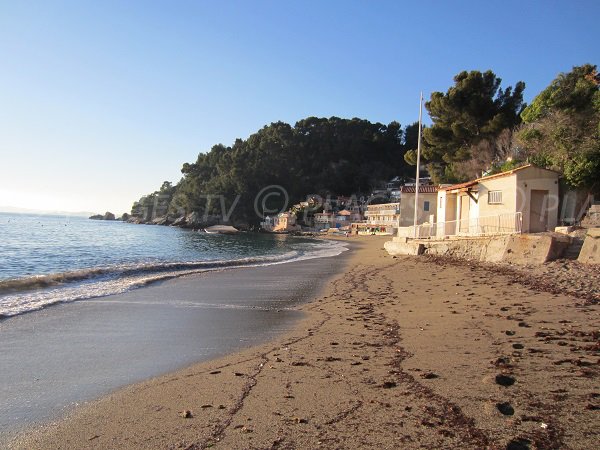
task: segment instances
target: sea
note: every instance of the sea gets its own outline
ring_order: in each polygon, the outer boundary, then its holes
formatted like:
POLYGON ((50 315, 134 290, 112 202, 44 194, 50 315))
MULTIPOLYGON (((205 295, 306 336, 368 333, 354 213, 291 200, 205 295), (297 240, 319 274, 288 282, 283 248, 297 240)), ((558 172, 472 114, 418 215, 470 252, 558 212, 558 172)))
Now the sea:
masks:
POLYGON ((343 270, 345 258, 335 257, 346 250, 346 243, 289 236, 248 233, 229 235, 208 234, 172 227, 130 224, 117 221, 96 221, 78 217, 0 214, 0 449, 14 436, 40 424, 61 418, 76 406, 128 385, 259 344, 291 330, 303 314, 296 307, 314 296, 330 277, 343 270))
POLYGON ((0 213, 0 319, 46 308, 52 305, 108 296, 121 293, 167 279, 209 271, 288 263, 301 260, 338 255, 347 249, 343 244, 286 235, 273 235, 253 233, 241 233, 234 235, 210 234, 173 227, 131 224, 118 221, 100 221, 79 217, 0 213))

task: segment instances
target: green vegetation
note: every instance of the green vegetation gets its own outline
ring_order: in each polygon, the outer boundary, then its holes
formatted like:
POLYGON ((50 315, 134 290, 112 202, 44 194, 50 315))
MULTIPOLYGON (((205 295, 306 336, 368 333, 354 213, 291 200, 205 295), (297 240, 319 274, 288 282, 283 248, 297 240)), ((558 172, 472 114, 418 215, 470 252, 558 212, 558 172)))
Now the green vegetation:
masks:
MULTIPOLYGON (((361 193, 367 194, 381 183, 396 175, 412 174, 413 170, 404 161, 403 156, 409 146, 416 145, 417 124, 404 128, 396 122, 385 125, 360 119, 322 118, 310 117, 297 122, 294 126, 281 122, 271 123, 246 139, 237 139, 231 147, 216 145, 207 153, 200 153, 196 162, 183 164, 183 178, 175 187, 165 182, 160 190, 142 198, 132 207, 132 215, 146 219, 166 214, 180 216, 194 211, 203 214, 220 214, 232 211, 231 219, 238 223, 256 224, 260 219, 255 211, 255 200, 263 188, 272 185, 282 186, 289 196, 290 204, 305 199, 308 194, 322 195, 347 195, 361 193)), ((273 195, 265 199, 267 209, 279 209, 285 201, 285 197, 273 195)))
MULTIPOLYGON (((523 109, 523 92, 526 84, 519 82, 514 87, 500 88, 501 80, 491 71, 482 72, 476 71, 467 72, 463 71, 454 77, 455 84, 445 93, 433 91, 430 101, 424 103, 434 125, 423 130, 422 156, 435 182, 458 182, 474 177, 494 161, 502 157, 503 146, 497 140, 507 133, 521 121, 520 114, 523 109)), ((416 150, 410 150, 404 158, 411 164, 416 164, 416 150)))
POLYGON ((564 179, 569 186, 599 192, 600 188, 600 76, 595 65, 588 64, 574 68, 571 72, 559 75, 547 88, 542 91, 522 113, 524 124, 517 132, 517 142, 524 151, 524 156, 536 164, 560 171, 564 175, 564 179))
MULTIPOLYGON (((132 216, 146 220, 160 216, 180 217, 193 212, 201 216, 229 214, 232 222, 254 225, 260 220, 256 201, 264 187, 276 185, 285 189, 287 195, 268 195, 258 205, 258 209, 275 210, 305 199, 310 194, 323 196, 332 195, 369 194, 392 176, 412 176, 416 159, 418 123, 403 127, 395 121, 385 125, 360 119, 323 118, 309 117, 291 125, 281 122, 272 123, 245 139, 237 139, 232 146, 216 145, 208 152, 199 154, 196 162, 182 165, 183 178, 175 185, 165 181, 158 191, 143 197, 133 205, 132 216)), ((527 106, 523 102, 524 82, 519 82, 513 87, 501 88, 501 79, 491 71, 460 72, 446 93, 434 92, 425 105, 434 123, 423 130, 423 160, 435 182, 460 182, 488 173, 511 169, 527 162, 562 172, 567 186, 600 193, 600 78, 595 65, 586 64, 558 77, 527 106)))

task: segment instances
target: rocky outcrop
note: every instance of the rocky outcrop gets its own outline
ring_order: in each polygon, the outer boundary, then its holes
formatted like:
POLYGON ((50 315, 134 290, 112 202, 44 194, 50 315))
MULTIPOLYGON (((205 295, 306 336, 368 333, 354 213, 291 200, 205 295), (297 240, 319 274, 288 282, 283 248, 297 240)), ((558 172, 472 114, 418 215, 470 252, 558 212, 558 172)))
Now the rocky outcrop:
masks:
MULTIPOLYGON (((195 211, 188 214, 180 216, 173 216, 167 215, 148 219, 138 216, 129 216, 125 219, 128 223, 173 226, 197 230, 216 225, 224 225, 221 215, 203 215, 195 211)), ((228 225, 232 225, 239 229, 249 229, 249 225, 246 223, 241 223, 237 224, 226 224, 228 225)))
POLYGON ((103 215, 99 214, 95 215, 89 217, 89 219, 94 220, 114 220, 116 219, 114 214, 110 212, 107 212, 103 215))

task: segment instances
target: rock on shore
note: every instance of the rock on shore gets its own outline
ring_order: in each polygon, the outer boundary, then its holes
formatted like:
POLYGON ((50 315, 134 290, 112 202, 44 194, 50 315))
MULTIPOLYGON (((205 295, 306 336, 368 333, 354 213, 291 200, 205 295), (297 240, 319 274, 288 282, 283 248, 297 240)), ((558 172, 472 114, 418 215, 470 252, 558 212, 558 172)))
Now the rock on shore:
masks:
POLYGON ((114 214, 110 212, 105 212, 105 214, 104 215, 100 214, 90 216, 89 219, 94 220, 116 220, 116 218, 114 214))

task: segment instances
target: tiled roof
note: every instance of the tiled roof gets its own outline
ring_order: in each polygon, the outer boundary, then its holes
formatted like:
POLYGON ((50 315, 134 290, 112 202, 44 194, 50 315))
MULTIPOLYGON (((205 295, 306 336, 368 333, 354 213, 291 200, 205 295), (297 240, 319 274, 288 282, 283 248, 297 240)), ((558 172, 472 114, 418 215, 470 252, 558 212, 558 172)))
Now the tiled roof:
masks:
POLYGON ((478 184, 478 180, 473 180, 471 181, 470 181, 445 187, 440 189, 440 190, 447 191, 469 188, 478 184))
POLYGON ((516 172, 520 171, 527 168, 533 167, 538 169, 545 170, 551 172, 555 172, 551 170, 538 167, 531 164, 527 164, 511 170, 491 175, 486 176, 473 180, 463 183, 457 184, 442 188, 439 190, 449 191, 467 188, 475 185, 482 181, 509 176, 516 172))
MULTIPOLYGON (((435 185, 420 185, 419 188, 419 193, 437 193, 439 189, 439 186, 435 185)), ((416 191, 415 186, 403 186, 399 189, 401 193, 415 193, 416 191)))

